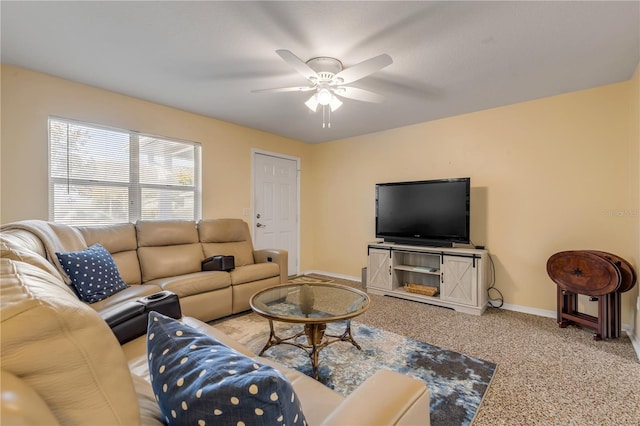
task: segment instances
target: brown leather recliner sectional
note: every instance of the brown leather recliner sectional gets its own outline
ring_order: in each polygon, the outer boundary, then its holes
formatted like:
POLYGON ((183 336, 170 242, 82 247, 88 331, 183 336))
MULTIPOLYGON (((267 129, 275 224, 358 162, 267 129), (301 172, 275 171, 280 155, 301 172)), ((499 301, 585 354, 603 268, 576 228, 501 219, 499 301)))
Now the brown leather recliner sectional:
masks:
POLYGON ((128 288, 89 306, 102 313, 111 310, 125 302, 166 290, 177 294, 183 314, 204 321, 209 321, 250 309, 248 300, 257 290, 287 282, 288 272, 288 254, 286 250, 274 249, 254 250, 247 223, 239 219, 204 219, 197 222, 172 220, 164 221, 141 220, 134 224, 76 227, 71 227, 44 221, 23 221, 2 225, 3 234, 8 238, 16 238, 28 243, 29 248, 49 260, 64 275, 55 257, 55 252, 74 251, 99 243, 110 252, 124 281, 128 284, 128 288), (229 272, 221 271, 202 271, 201 260, 214 255, 234 255, 235 269, 229 272))

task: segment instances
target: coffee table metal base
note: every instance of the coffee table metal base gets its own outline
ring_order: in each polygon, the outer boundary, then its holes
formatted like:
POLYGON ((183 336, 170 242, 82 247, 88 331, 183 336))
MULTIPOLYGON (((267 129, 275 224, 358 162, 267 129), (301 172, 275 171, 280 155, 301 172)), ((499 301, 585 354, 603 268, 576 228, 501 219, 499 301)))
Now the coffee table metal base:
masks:
POLYGON ((305 324, 302 331, 292 336, 284 338, 278 337, 275 332, 272 319, 269 319, 270 332, 269 339, 259 354, 261 356, 270 348, 276 345, 285 344, 294 346, 304 350, 310 358, 315 379, 319 380, 318 367, 318 355, 321 350, 331 344, 342 341, 351 342, 358 350, 362 350, 360 346, 353 337, 351 331, 351 321, 347 320, 347 325, 344 333, 340 335, 333 335, 325 333, 326 327, 326 323, 315 323, 305 324), (305 334, 308 344, 302 344, 295 341, 297 339, 305 334))

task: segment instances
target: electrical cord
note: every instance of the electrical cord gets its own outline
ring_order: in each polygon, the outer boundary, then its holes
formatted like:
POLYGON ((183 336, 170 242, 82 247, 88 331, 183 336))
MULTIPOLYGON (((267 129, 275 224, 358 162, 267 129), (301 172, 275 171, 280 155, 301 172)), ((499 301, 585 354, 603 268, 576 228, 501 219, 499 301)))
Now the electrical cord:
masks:
POLYGON ((495 265, 492 258, 490 254, 488 256, 490 261, 491 269, 491 277, 490 284, 487 290, 488 298, 488 303, 490 307, 497 308, 501 308, 504 303, 504 299, 502 294, 495 286, 495 280, 496 276, 495 271, 495 265), (493 289, 494 296, 498 296, 496 297, 492 297, 492 291, 493 289))
MULTIPOLYGON (((504 303, 504 298, 502 294, 495 286, 496 275, 495 270, 495 265, 490 253, 488 255, 490 262, 490 268, 491 274, 489 286, 487 289, 488 303, 489 306, 495 308, 501 308, 504 303)), ((484 249, 484 246, 477 246, 471 242, 472 247, 480 249, 484 249)))

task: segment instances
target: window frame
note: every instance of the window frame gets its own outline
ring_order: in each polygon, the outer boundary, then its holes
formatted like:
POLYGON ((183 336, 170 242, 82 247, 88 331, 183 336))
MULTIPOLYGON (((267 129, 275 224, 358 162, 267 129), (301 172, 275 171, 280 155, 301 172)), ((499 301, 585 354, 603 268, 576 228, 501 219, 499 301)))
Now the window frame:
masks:
MULTIPOLYGON (((50 221, 55 221, 55 185, 70 185, 82 187, 99 187, 103 186, 127 188, 128 198, 128 207, 127 211, 129 223, 134 223, 142 218, 142 194, 144 189, 167 190, 175 190, 193 194, 193 221, 201 220, 202 208, 202 143, 161 136, 110 126, 82 121, 56 116, 49 116, 47 129, 48 143, 48 216, 50 221), (129 161, 129 175, 128 182, 123 182, 77 178, 72 178, 68 175, 64 178, 53 176, 52 123, 54 121, 100 130, 123 133, 128 135, 129 161), (140 138, 149 138, 193 147, 194 151, 193 166, 193 185, 185 185, 146 183, 141 183, 140 156, 140 138)), ((66 142, 67 151, 69 148, 69 138, 66 142)))

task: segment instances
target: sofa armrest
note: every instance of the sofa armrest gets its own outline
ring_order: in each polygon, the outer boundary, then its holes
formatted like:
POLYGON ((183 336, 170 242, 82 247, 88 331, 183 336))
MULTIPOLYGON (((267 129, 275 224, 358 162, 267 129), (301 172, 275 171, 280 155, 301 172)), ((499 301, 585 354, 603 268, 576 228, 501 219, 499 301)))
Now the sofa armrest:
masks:
POLYGON ((255 263, 260 263, 273 262, 278 264, 280 269, 280 283, 285 284, 288 280, 288 251, 281 249, 262 249, 260 250, 254 250, 253 253, 255 263))
POLYGON ((349 425, 360 424, 409 425, 413 424, 430 425, 429 392, 424 382, 389 370, 379 370, 364 382, 339 405, 325 420, 322 424, 329 425, 349 425))
POLYGON ((99 312, 100 316, 107 322, 111 329, 143 314, 145 310, 145 306, 142 304, 134 300, 125 302, 118 305, 112 306, 99 312))
POLYGON ((133 300, 124 302, 110 307, 99 312, 104 321, 108 324, 120 343, 123 344, 140 336, 146 334, 149 311, 155 311, 173 318, 180 318, 182 315, 178 297, 175 293, 168 291, 161 291, 156 293, 133 300))

